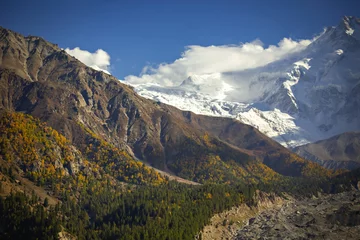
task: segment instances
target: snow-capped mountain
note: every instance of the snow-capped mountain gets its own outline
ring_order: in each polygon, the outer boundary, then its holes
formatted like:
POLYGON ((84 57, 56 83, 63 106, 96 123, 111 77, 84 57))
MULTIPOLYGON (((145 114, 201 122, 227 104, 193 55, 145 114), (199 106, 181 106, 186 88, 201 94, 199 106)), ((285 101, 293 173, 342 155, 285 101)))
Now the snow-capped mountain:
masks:
POLYGON ((175 106, 183 110, 188 110, 201 114, 236 118, 245 123, 253 126, 285 146, 292 147, 319 140, 347 131, 360 130, 360 72, 360 20, 354 17, 344 17, 338 26, 325 29, 323 33, 304 49, 285 58, 262 67, 255 68, 237 72, 226 72, 201 75, 191 75, 178 86, 174 87, 165 87, 154 84, 145 84, 133 85, 140 95, 175 106))

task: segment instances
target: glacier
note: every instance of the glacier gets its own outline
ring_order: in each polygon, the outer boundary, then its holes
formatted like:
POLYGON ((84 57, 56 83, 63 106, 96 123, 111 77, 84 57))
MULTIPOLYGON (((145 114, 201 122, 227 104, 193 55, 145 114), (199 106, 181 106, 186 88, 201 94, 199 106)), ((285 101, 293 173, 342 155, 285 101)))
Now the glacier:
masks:
POLYGON ((360 130, 360 20, 354 17, 344 17, 338 26, 326 28, 321 34, 302 50, 291 54, 281 59, 260 67, 240 71, 220 72, 205 74, 192 74, 177 86, 165 86, 154 83, 131 84, 141 96, 199 114, 235 118, 244 123, 255 127, 268 136, 289 148, 324 139, 343 132, 360 130))

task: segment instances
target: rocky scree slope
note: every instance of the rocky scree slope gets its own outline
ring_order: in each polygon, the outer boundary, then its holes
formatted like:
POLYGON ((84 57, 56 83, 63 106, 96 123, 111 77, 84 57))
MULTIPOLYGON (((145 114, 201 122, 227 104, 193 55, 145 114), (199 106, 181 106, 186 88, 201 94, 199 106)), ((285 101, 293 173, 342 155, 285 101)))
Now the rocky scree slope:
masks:
POLYGON ((358 239, 360 231, 360 193, 357 189, 353 191, 329 195, 321 196, 317 198, 309 199, 297 200, 285 203, 280 209, 272 209, 264 212, 254 218, 251 218, 246 226, 239 230, 235 239, 241 240, 244 239, 327 239, 358 239))

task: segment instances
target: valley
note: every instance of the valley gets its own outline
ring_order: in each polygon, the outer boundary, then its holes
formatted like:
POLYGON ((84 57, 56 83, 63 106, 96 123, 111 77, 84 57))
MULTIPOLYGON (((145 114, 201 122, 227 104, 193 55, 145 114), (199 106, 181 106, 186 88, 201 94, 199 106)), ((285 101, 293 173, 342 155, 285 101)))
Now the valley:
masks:
POLYGON ((310 43, 295 49, 286 58, 259 67, 238 72, 225 72, 190 76, 175 86, 161 86, 155 83, 137 85, 122 81, 103 71, 82 62, 57 45, 37 36, 26 36, 0 26, 0 239, 153 239, 289 239, 334 239, 341 238, 356 239, 359 233, 359 184, 360 178, 358 121, 360 105, 358 69, 360 45, 358 35, 359 19, 345 16, 337 27, 328 28, 310 43))

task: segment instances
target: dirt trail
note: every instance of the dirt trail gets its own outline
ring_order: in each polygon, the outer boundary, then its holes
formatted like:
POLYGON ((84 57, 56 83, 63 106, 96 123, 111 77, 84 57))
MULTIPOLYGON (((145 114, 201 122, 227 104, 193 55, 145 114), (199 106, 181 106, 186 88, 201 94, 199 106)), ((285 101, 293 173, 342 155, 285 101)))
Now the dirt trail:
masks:
MULTIPOLYGON (((202 185, 199 183, 195 182, 185 179, 182 178, 171 174, 167 172, 163 171, 153 167, 148 164, 143 162, 146 166, 153 169, 157 172, 163 176, 165 176, 169 178, 169 180, 174 180, 179 182, 182 183, 193 185, 202 185)), ((139 159, 138 161, 140 161, 139 159)))
MULTIPOLYGON (((153 169, 157 172, 163 176, 165 176, 169 178, 169 180, 174 180, 179 182, 182 183, 193 185, 201 185, 201 184, 196 182, 185 179, 177 176, 171 173, 163 171, 151 166, 150 164, 144 162, 137 158, 130 147, 127 147, 127 149, 131 156, 136 160, 143 163, 148 167, 153 169)), ((165 166, 165 170, 167 171, 168 169, 166 165, 165 166)))

